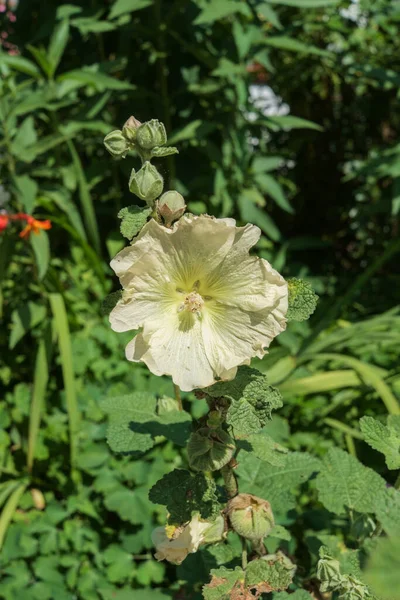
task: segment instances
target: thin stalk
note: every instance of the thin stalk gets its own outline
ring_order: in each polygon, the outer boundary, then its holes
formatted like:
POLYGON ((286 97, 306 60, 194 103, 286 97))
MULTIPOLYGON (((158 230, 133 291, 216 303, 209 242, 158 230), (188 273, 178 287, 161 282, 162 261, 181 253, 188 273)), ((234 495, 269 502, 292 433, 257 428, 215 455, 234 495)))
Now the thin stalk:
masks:
POLYGON ((236 477, 232 468, 228 464, 221 469, 221 473, 223 478, 228 497, 231 498, 235 497, 238 493, 238 486, 237 482, 236 477))
POLYGON ((353 438, 363 440, 364 438, 361 432, 360 432, 355 429, 350 427, 335 419, 330 418, 326 418, 322 421, 329 426, 340 431, 346 435, 348 435, 353 438))
POLYGON ((183 411, 182 399, 181 396, 180 389, 178 385, 174 384, 174 388, 175 398, 176 400, 180 411, 183 411))
POLYGON ((350 434, 346 433, 345 435, 345 439, 347 447, 349 454, 357 458, 357 455, 355 446, 353 438, 350 434))

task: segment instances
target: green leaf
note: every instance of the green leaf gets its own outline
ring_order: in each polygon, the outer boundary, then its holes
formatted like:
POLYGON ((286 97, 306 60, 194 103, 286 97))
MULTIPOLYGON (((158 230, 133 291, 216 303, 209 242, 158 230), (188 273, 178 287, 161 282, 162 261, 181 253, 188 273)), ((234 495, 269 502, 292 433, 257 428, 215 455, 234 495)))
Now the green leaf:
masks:
POLYGON ((380 494, 377 500, 375 512, 378 520, 382 526, 383 530, 389 535, 400 537, 400 491, 392 487, 386 489, 384 493, 380 494))
POLYGON ((146 451, 154 446, 154 437, 163 436, 181 446, 185 446, 191 431, 191 417, 187 412, 178 410, 156 413, 157 401, 153 394, 146 392, 136 392, 129 395, 109 398, 102 402, 102 408, 109 415, 110 423, 107 432, 107 440, 113 451, 127 453, 146 451))
POLYGON ((383 425, 380 421, 368 416, 364 417, 360 420, 360 427, 366 441, 371 447, 385 455, 386 463, 389 469, 400 469, 400 415, 389 415, 388 419, 387 426, 383 425))
POLYGON ((251 13, 248 7, 244 4, 237 0, 218 0, 218 2, 211 0, 205 6, 193 22, 196 25, 200 25, 211 24, 217 21, 232 15, 236 13, 240 13, 246 16, 251 16, 251 13))
POLYGON ((74 468, 76 460, 78 436, 80 421, 80 415, 77 401, 75 381, 73 366, 72 351, 70 334, 66 309, 63 298, 60 294, 52 293, 49 297, 51 307, 54 319, 54 325, 58 340, 66 399, 69 424, 70 446, 70 459, 72 468, 74 468))
POLYGON ((238 199, 238 203, 241 219, 246 222, 250 222, 259 226, 266 235, 276 242, 280 240, 281 235, 276 225, 270 216, 253 203, 253 202, 246 192, 243 192, 238 199))
POLYGON ((27 175, 23 175, 21 176, 17 176, 14 178, 19 194, 20 198, 19 198, 23 205, 25 210, 29 214, 31 214, 35 205, 35 202, 38 190, 38 186, 36 182, 32 178, 27 175))
POLYGON ((69 31, 69 24, 67 20, 64 20, 56 26, 53 32, 51 37, 47 55, 49 62, 51 66, 49 74, 52 77, 56 71, 61 59, 68 41, 69 31))
POLYGON ((281 167, 284 162, 284 158, 279 156, 256 156, 253 161, 251 165, 251 170, 256 174, 269 172, 281 167))
POLYGON ((219 569, 212 569, 211 574, 212 578, 209 584, 205 585, 202 589, 204 600, 228 600, 232 597, 230 593, 237 582, 244 579, 244 572, 241 568, 237 567, 233 570, 221 566, 219 569))
POLYGON ((21 340, 26 333, 42 322, 46 315, 46 310, 45 306, 29 301, 25 304, 20 306, 12 312, 11 318, 12 322, 12 327, 9 342, 9 348, 13 349, 17 343, 21 340))
POLYGON ((240 451, 238 458, 238 465, 236 472, 240 479, 240 488, 245 489, 247 493, 253 494, 268 500, 271 504, 274 512, 284 512, 294 506, 294 490, 302 483, 308 480, 312 474, 319 471, 322 463, 318 459, 307 453, 294 452, 288 454, 283 466, 276 466, 270 465, 251 454, 240 451))
POLYGON ((231 405, 228 410, 227 415, 227 421, 234 429, 235 436, 239 436, 253 433, 263 427, 271 418, 272 410, 282 407, 282 400, 280 392, 268 384, 267 377, 258 371, 247 366, 240 366, 237 375, 234 380, 226 382, 219 382, 208 388, 206 393, 213 398, 225 397, 231 400, 231 405))
POLYGON ((287 198, 286 197, 282 187, 276 179, 270 175, 264 173, 256 175, 255 180, 260 189, 266 194, 273 198, 278 206, 287 212, 293 215, 294 211, 287 198))
POLYGON ((116 0, 111 8, 108 18, 111 19, 118 17, 124 14, 140 10, 149 6, 153 5, 153 0, 116 0))
POLYGON ((382 600, 400 600, 400 564, 399 560, 400 554, 400 536, 391 538, 380 538, 377 543, 373 551, 367 564, 364 576, 366 581, 371 587, 375 594, 382 600))
POLYGON ((269 435, 262 431, 259 433, 254 433, 239 440, 238 447, 243 450, 252 453, 261 460, 276 466, 282 466, 285 462, 288 450, 273 440, 269 435))
POLYGON ((167 146, 165 147, 154 147, 151 151, 152 157, 164 157, 176 154, 180 154, 177 148, 172 146, 167 146))
POLYGON ((257 6, 257 12, 263 17, 274 27, 278 29, 282 29, 282 25, 280 21, 276 10, 271 7, 268 2, 263 2, 257 6))
POLYGON ((110 31, 116 29, 116 24, 105 21, 98 20, 94 18, 88 17, 84 17, 80 18, 77 18, 71 21, 71 25, 79 29, 80 33, 84 35, 88 33, 100 33, 110 31))
POLYGON ((0 551, 2 548, 3 544, 6 533, 9 525, 19 504, 19 502, 27 486, 27 483, 20 483, 18 487, 16 487, 9 497, 0 515, 0 551))
POLYGON ((78 153, 73 142, 68 139, 67 144, 71 155, 79 186, 79 194, 88 236, 98 254, 100 254, 100 236, 97 224, 97 220, 89 187, 83 167, 78 153))
POLYGON ((50 258, 50 248, 49 239, 46 231, 40 229, 38 233, 34 233, 30 236, 29 240, 31 245, 34 252, 36 262, 38 270, 38 278, 43 279, 47 272, 49 264, 50 258))
POLYGON ((87 68, 78 69, 64 73, 56 79, 60 82, 69 82, 67 83, 75 82, 76 87, 89 86, 94 87, 97 91, 102 92, 109 90, 130 90, 135 89, 134 85, 124 81, 121 81, 106 74, 86 67, 87 68))
POLYGON ((36 65, 31 61, 21 56, 15 56, 8 54, 4 52, 0 52, 0 67, 5 66, 9 68, 31 76, 31 77, 36 78, 40 76, 40 72, 36 65))
POLYGON ((332 56, 331 52, 326 51, 319 48, 313 45, 304 43, 289 37, 283 36, 267 36, 264 41, 265 44, 272 47, 284 50, 307 54, 312 54, 324 57, 328 57, 332 56))
POLYGON ((292 593, 282 592, 275 592, 273 595, 273 600, 313 600, 313 598, 307 591, 303 590, 297 590, 292 593))
POLYGON ((289 301, 289 306, 286 316, 289 321, 303 321, 308 319, 314 312, 316 308, 318 300, 318 297, 315 293, 310 283, 304 280, 295 278, 288 279, 289 301))
POLYGON ((123 486, 120 486, 116 489, 106 494, 104 502, 107 509, 116 513, 124 520, 134 525, 140 525, 144 523, 146 519, 151 519, 150 506, 147 497, 147 491, 143 488, 138 488, 134 490, 129 489, 123 486))
POLYGON ((186 125, 178 130, 173 132, 168 138, 168 144, 175 144, 183 141, 190 140, 196 137, 197 131, 202 124, 202 121, 198 119, 191 122, 186 125))
POLYGON ((168 520, 172 523, 184 523, 190 520, 193 512, 199 512, 202 518, 208 518, 214 516, 218 510, 219 506, 218 500, 216 496, 216 488, 214 480, 205 476, 202 472, 192 476, 189 471, 178 469, 175 470, 165 475, 150 489, 149 498, 153 503, 165 505, 170 516, 168 520))
POLYGON ((278 116, 269 116, 256 122, 260 124, 264 123, 268 127, 272 126, 273 129, 278 130, 282 129, 289 131, 295 129, 310 129, 318 131, 323 131, 323 128, 319 125, 311 121, 298 117, 290 115, 282 115, 278 116))
POLYGON ((152 212, 152 209, 147 207, 144 208, 133 205, 132 206, 126 207, 120 210, 117 216, 121 220, 120 231, 123 236, 130 240, 138 234, 145 224, 152 212))
POLYGON ((360 379, 354 370, 349 369, 347 370, 337 370, 326 373, 320 373, 307 377, 290 380, 280 384, 279 388, 283 396, 299 395, 305 395, 349 387, 358 387, 362 384, 360 379))
POLYGON ((296 7, 301 8, 315 8, 336 5, 341 1, 339 0, 269 0, 271 4, 277 4, 296 7))
POLYGON ((319 498, 326 508, 336 514, 342 514, 346 512, 346 508, 362 513, 374 513, 380 496, 386 490, 386 482, 376 473, 371 469, 361 464, 357 459, 338 448, 331 448, 324 458, 322 468, 316 480, 316 486, 319 492, 319 498))
POLYGON ((263 592, 277 591, 286 589, 291 584, 296 567, 281 551, 274 555, 268 555, 264 558, 254 560, 249 563, 246 569, 245 576, 245 583, 248 589, 263 592))

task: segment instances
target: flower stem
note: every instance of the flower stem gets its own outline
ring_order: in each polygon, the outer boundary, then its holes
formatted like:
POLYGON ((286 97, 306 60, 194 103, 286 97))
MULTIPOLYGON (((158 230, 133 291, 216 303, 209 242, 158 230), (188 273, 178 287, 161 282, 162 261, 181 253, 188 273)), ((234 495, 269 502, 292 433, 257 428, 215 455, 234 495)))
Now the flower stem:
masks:
POLYGON ((175 398, 176 400, 180 411, 184 410, 183 409, 182 401, 181 396, 180 389, 178 385, 174 384, 174 388, 175 398))
POLYGON ((247 540, 243 537, 241 538, 242 546, 242 569, 245 570, 247 566, 248 561, 247 558, 247 540))
POLYGON ((221 469, 221 473, 223 477, 226 490, 229 498, 235 497, 238 493, 238 486, 236 478, 232 468, 229 463, 221 469))

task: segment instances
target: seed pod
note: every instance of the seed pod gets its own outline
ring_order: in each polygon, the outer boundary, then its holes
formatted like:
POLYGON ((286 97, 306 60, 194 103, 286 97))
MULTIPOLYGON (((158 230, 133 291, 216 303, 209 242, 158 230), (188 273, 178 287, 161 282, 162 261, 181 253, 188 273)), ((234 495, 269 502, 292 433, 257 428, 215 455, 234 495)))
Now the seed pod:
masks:
POLYGON ((166 225, 169 226, 175 221, 179 219, 185 212, 186 206, 183 196, 176 191, 168 191, 162 195, 158 202, 158 212, 162 217, 166 225))
POLYGON ((158 146, 163 146, 167 140, 167 136, 164 124, 155 119, 146 122, 139 127, 136 132, 136 143, 141 149, 149 151, 158 146))
POLYGON ((230 500, 226 509, 232 528, 241 536, 251 540, 260 540, 267 536, 274 526, 274 519, 271 507, 269 502, 260 498, 250 494, 242 493, 230 500))
POLYGON ((137 173, 133 168, 129 182, 129 187, 130 191, 146 202, 150 206, 152 206, 153 202, 162 192, 164 182, 162 177, 154 165, 147 161, 137 173))
POLYGON ((210 471, 219 470, 231 460, 235 451, 235 445, 233 440, 226 432, 221 429, 212 429, 205 427, 191 434, 188 444, 188 455, 190 467, 195 470, 204 471, 210 471))

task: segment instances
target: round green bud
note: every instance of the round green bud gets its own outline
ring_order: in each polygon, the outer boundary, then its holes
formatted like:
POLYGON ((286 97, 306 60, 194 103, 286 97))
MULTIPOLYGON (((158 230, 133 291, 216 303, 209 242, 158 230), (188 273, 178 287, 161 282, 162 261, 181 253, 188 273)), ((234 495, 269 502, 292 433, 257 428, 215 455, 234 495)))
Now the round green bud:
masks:
POLYGON ((125 123, 123 127, 122 132, 123 136, 125 137, 127 141, 133 144, 135 142, 136 138, 137 129, 143 124, 139 121, 133 116, 131 116, 125 123))
POLYGON ((266 501, 250 494, 243 493, 236 496, 229 501, 226 510, 232 527, 238 534, 247 539, 252 540, 260 540, 266 537, 270 532, 274 526, 274 518, 270 504, 266 501))
POLYGON ((144 150, 151 150, 157 146, 163 146, 167 140, 167 136, 164 124, 159 121, 155 119, 153 119, 147 122, 146 122, 139 127, 136 132, 136 142, 139 147, 144 150))
POLYGON ((130 148, 130 145, 120 130, 114 130, 108 134, 104 139, 104 144, 109 153, 115 158, 125 158, 130 148))
POLYGON ((129 190, 143 200, 146 201, 149 206, 152 206, 153 202, 162 192, 164 182, 162 177, 154 165, 147 161, 137 173, 133 168, 129 182, 129 190))
POLYGON ((167 226, 169 226, 175 221, 179 219, 185 212, 186 206, 183 196, 176 191, 168 191, 162 195, 158 202, 158 211, 167 226))
POLYGON ((189 465, 193 470, 204 471, 210 471, 219 470, 229 462, 233 456, 235 451, 235 445, 233 440, 223 429, 212 429, 204 427, 191 434, 188 444, 188 453, 189 465))

